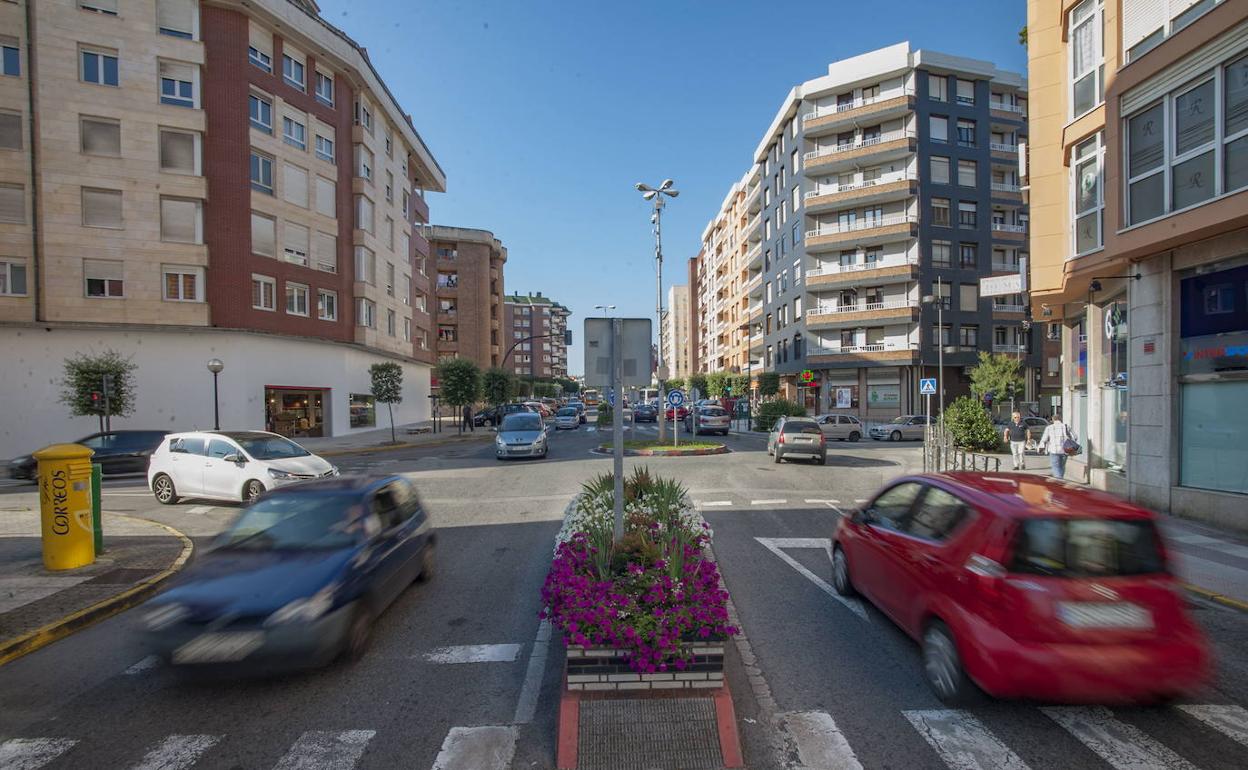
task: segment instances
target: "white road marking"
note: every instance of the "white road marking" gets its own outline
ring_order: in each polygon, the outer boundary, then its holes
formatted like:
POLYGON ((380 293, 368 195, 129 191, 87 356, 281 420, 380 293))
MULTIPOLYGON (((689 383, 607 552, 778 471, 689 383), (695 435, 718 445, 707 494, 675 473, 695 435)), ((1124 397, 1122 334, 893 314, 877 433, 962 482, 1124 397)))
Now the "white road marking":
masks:
POLYGON ((65 738, 40 738, 26 739, 16 738, 0 743, 0 768, 7 770, 35 770, 51 762, 76 744, 77 740, 65 738))
POLYGON ((124 672, 125 675, 135 675, 157 667, 161 664, 161 659, 155 655, 150 655, 127 668, 124 672))
POLYGON ((147 752, 140 763, 131 770, 183 770, 193 765, 201 755, 218 743, 222 737, 210 735, 170 735, 147 752))
POLYGON ((1244 745, 1248 746, 1248 709, 1235 705, 1181 705, 1177 708, 1207 725, 1244 745))
POLYGON ((931 746, 951 770, 1027 770, 1028 766, 977 718, 967 712, 959 710, 914 710, 902 712, 906 718, 931 746))
POLYGON ((547 659, 552 628, 549 620, 543 620, 539 625, 527 667, 525 677, 513 717, 513 724, 528 724, 533 720, 539 697, 547 659))
POLYGON ((514 755, 518 728, 511 726, 481 726, 477 727, 454 727, 449 731, 433 764, 432 770, 507 770, 514 755))
POLYGON ((860 504, 868 502, 868 499, 856 499, 854 501, 856 504, 860 504))
POLYGON ((150 497, 153 495, 149 492, 137 493, 117 492, 105 490, 101 492, 103 497, 150 497))
POLYGON ((818 504, 835 505, 840 503, 840 501, 836 499, 805 499, 804 502, 810 504, 818 504))
POLYGON ((751 500, 751 505, 775 505, 788 503, 786 499, 764 499, 762 500, 751 500))
POLYGON ((704 501, 697 504, 703 507, 724 507, 732 505, 732 501, 704 501))
POLYGON ((839 770, 861 770, 862 766, 848 742, 830 715, 825 712, 795 712, 778 715, 783 722, 784 728, 795 744, 801 768, 835 768, 839 770))
POLYGON ((191 514, 205 514, 213 511, 215 507, 211 506, 199 505, 201 506, 193 506, 186 511, 191 514))
POLYGON ((520 648, 520 644, 486 644, 443 647, 427 653, 422 656, 427 662, 441 664, 456 664, 494 662, 513 662, 517 658, 520 648))
POLYGON ((352 770, 363 754, 368 744, 376 734, 374 730, 351 730, 342 732, 322 731, 304 732, 275 766, 275 770, 352 770))
POLYGON ((840 603, 864 621, 868 619, 862 603, 856 599, 845 597, 837 593, 833 587, 783 551, 784 548, 816 548, 824 550, 831 561, 831 540, 827 538, 765 538, 755 537, 756 541, 772 552, 787 564, 813 583, 821 590, 840 603))
POLYGON ((1107 763, 1118 770, 1196 770, 1193 765, 1162 744, 1154 740, 1133 725, 1115 719, 1109 709, 1104 707, 1045 707, 1040 710, 1060 725, 1107 763))

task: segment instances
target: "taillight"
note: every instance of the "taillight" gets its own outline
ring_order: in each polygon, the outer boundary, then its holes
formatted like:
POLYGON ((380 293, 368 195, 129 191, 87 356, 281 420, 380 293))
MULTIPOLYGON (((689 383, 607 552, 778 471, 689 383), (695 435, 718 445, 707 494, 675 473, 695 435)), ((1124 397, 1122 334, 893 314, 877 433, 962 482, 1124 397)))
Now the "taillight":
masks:
POLYGON ((777 442, 778 444, 782 444, 785 443, 784 435, 786 435, 784 433, 780 433, 778 437, 777 442))

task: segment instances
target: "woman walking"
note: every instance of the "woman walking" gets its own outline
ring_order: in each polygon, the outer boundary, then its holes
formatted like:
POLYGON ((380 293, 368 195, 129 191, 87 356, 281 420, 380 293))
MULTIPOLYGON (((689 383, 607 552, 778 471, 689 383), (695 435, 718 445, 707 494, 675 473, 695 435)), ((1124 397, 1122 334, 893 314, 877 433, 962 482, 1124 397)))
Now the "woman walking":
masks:
POLYGON ((1039 443, 1039 450, 1047 453, 1050 460, 1051 474, 1054 478, 1063 479, 1068 455, 1077 452, 1078 445, 1071 430, 1061 419, 1060 414, 1054 413, 1051 422, 1046 428, 1039 443))

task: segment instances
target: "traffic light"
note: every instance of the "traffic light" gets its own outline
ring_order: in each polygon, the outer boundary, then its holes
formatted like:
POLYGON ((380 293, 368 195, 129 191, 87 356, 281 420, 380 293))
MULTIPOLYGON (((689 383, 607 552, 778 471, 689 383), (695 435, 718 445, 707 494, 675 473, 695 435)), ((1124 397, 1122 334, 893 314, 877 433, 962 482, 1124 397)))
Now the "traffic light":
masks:
POLYGON ((113 392, 113 385, 114 379, 112 374, 104 374, 102 377, 102 393, 105 395, 111 396, 113 392))
POLYGON ((731 386, 725 386, 723 391, 725 397, 730 397, 731 395, 731 386))
POLYGON ((98 408, 100 404, 101 400, 101 393, 97 391, 93 391, 90 395, 91 403, 93 407, 98 408))

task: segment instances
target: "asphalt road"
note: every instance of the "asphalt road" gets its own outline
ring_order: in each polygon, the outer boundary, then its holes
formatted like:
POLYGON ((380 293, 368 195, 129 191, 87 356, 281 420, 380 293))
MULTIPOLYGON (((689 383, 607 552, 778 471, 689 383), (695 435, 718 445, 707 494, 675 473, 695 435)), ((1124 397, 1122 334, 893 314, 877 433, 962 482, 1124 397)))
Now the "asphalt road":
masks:
MULTIPOLYGON (((543 668, 544 632, 537 618, 539 591, 563 508, 588 477, 610 469, 610 459, 589 453, 605 437, 584 429, 553 435, 549 460, 497 461, 489 442, 333 458, 345 472, 410 474, 441 531, 436 576, 411 588, 380 618, 369 653, 358 663, 258 681, 194 677, 154 664, 135 635, 140 612, 133 609, 0 669, 0 767, 98 768, 449 767, 461 747, 515 745, 512 768, 552 768, 562 651, 556 638, 543 668), (19 764, 18 756, 50 759, 19 764)), ((817 584, 832 581, 827 555, 809 539, 829 538, 840 510, 868 497, 881 483, 918 463, 918 446, 869 443, 831 445, 827 466, 770 462, 761 436, 730 437, 728 456, 628 459, 681 479, 716 531, 716 552, 746 635, 729 650, 729 670, 749 767, 849 767, 848 755, 864 767, 975 767, 968 758, 988 756, 989 766, 1104 767, 1108 764, 1086 742, 1089 735, 1124 736, 1158 754, 1130 764, 1120 752, 1109 766, 1182 768, 1181 757, 1200 767, 1243 767, 1248 731, 1234 738, 1177 709, 1114 709, 1109 712, 1047 714, 1035 704, 990 704, 967 713, 946 713, 921 681, 917 647, 876 610, 841 603, 817 584), (1073 715, 1108 732, 1067 729, 1073 715)), ((105 484, 105 509, 167 521, 203 545, 238 512, 234 505, 188 500, 176 506, 157 506, 140 479, 117 479, 105 484)), ((1217 644, 1221 665, 1215 686, 1197 705, 1242 704, 1248 691, 1248 665, 1235 658, 1248 648, 1248 616, 1200 604, 1194 611, 1217 644)), ((0 507, 25 504, 32 488, 0 489, 0 507)), ((1248 712, 1198 712, 1231 715, 1231 724, 1248 725, 1248 712)), ((1100 751, 1122 750, 1106 737, 1095 745, 1100 751)))

